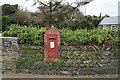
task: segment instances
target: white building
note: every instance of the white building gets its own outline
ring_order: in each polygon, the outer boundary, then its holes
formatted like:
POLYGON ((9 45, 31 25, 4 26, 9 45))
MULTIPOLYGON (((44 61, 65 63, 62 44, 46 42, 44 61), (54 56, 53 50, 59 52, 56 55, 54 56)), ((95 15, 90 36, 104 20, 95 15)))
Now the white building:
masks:
POLYGON ((119 30, 120 30, 120 16, 115 16, 117 17, 108 17, 103 19, 99 24, 98 28, 99 30, 103 29, 114 30, 112 31, 119 30))

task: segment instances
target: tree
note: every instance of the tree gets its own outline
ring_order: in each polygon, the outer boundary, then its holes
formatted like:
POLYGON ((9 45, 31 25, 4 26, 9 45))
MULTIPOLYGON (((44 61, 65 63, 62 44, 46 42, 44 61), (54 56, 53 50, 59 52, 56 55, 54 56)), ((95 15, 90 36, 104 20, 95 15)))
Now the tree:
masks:
POLYGON ((14 18, 17 24, 30 26, 32 24, 31 21, 32 23, 31 17, 31 13, 26 11, 18 10, 17 10, 14 16, 16 16, 14 18))
POLYGON ((42 19, 42 21, 47 25, 45 26, 50 26, 50 24, 54 26, 58 26, 59 27, 60 26, 65 27, 65 25, 69 25, 67 26, 71 25, 69 26, 74 26, 74 23, 77 21, 79 21, 80 17, 83 16, 81 12, 78 10, 73 10, 73 7, 69 5, 59 5, 59 8, 53 11, 52 10, 52 15, 50 15, 49 11, 49 7, 47 6, 42 6, 38 7, 40 11, 40 14, 43 15, 39 18, 42 19))
MULTIPOLYGON (((8 29, 8 27, 6 26, 16 23, 14 19, 13 18, 13 13, 14 15, 17 9, 18 11, 18 5, 17 4, 15 5, 5 4, 3 5, 2 6, 2 11, 0 13, 2 14, 0 15, 2 19, 0 19, 1 22, 2 20, 2 23, 0 23, 0 28, 2 25, 2 31, 4 31, 8 29)), ((0 10, 1 10, 1 9, 0 8, 0 10)))
POLYGON ((39 29, 39 28, 44 27, 45 27, 45 24, 47 23, 44 22, 42 14, 38 12, 34 12, 36 13, 31 13, 32 25, 39 29))
POLYGON ((71 6, 73 5, 68 2, 69 3, 65 4, 64 5, 63 0, 58 0, 60 1, 56 0, 49 0, 49 2, 44 2, 40 0, 35 0, 34 6, 37 2, 38 3, 41 5, 38 7, 40 11, 41 14, 42 12, 43 18, 42 16, 43 22, 44 22, 48 25, 46 26, 57 25, 54 23, 57 23, 59 25, 64 23, 67 24, 76 22, 76 20, 80 17, 77 17, 81 15, 81 14, 78 8, 79 7, 82 5, 88 4, 90 2, 94 0, 82 0, 78 1, 74 4, 76 4, 76 6, 71 6))
POLYGON ((3 5, 2 6, 2 15, 4 16, 5 15, 9 15, 15 13, 18 8, 18 4, 15 5, 5 4, 3 5))
POLYGON ((2 16, 2 31, 4 31, 8 29, 8 27, 6 26, 16 23, 14 20, 15 19, 12 19, 8 16, 2 16))
POLYGON ((92 29, 97 28, 99 23, 101 22, 103 18, 108 17, 108 15, 102 16, 101 17, 99 16, 100 17, 93 15, 95 16, 86 15, 88 16, 84 16, 77 24, 77 28, 82 29, 92 29))

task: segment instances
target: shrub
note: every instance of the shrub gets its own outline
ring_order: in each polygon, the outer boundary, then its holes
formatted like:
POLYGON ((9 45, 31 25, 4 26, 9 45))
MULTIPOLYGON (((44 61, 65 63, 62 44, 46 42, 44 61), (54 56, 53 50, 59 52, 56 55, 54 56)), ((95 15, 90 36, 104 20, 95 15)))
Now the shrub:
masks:
POLYGON ((3 36, 10 37, 8 36, 13 37, 18 37, 18 39, 19 43, 24 44, 22 43, 33 44, 37 44, 38 45, 43 44, 43 32, 46 31, 47 28, 35 29, 37 28, 31 27, 21 26, 13 24, 14 25, 9 26, 10 28, 10 30, 9 31, 5 31, 3 34, 3 36))
MULTIPOLYGON (((72 45, 87 44, 105 44, 109 42, 111 43, 111 44, 120 42, 120 39, 119 41, 118 36, 120 36, 120 31, 111 31, 103 29, 104 30, 96 30, 98 29, 90 30, 84 29, 78 30, 72 31, 74 30, 66 29, 62 29, 60 30, 61 34, 61 43, 64 45, 72 45)), ((8 27, 10 27, 10 30, 9 31, 5 31, 2 36, 5 36, 18 37, 20 45, 21 44, 23 44, 24 43, 38 45, 43 44, 43 38, 44 40, 43 32, 47 30, 47 28, 35 29, 37 28, 22 26, 16 25, 12 25, 8 27)))
POLYGON ((84 44, 92 43, 90 44, 95 43, 99 44, 104 43, 108 41, 113 41, 111 42, 116 43, 120 41, 118 38, 118 37, 120 34, 119 32, 120 32, 120 31, 114 31, 104 30, 106 29, 100 30, 96 30, 98 29, 92 30, 87 30, 85 29, 81 30, 77 30, 73 31, 68 29, 64 29, 60 30, 61 32, 61 42, 65 45, 75 44, 75 43, 79 45, 79 43, 84 44))

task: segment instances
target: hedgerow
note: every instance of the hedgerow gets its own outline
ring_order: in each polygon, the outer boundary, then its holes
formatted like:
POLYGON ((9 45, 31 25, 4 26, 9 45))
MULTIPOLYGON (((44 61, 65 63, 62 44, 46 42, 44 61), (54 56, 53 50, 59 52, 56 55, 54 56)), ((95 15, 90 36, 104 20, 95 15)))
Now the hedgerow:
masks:
MULTIPOLYGON (((112 31, 104 29, 102 30, 96 30, 98 29, 91 30, 83 29, 79 30, 79 29, 74 31, 69 29, 64 29, 66 28, 59 30, 61 34, 61 44, 66 45, 72 45, 87 44, 91 44, 89 43, 94 44, 92 43, 99 44, 104 44, 111 43, 111 44, 120 42, 120 39, 117 37, 120 36, 120 31, 112 31)), ((10 28, 9 30, 4 32, 2 35, 2 36, 7 37, 18 37, 18 40, 20 44, 24 44, 24 43, 36 45, 40 45, 44 44, 44 34, 43 36, 44 31, 45 31, 49 28, 45 28, 37 29, 33 27, 21 26, 13 24, 14 25, 10 25, 9 28, 10 28)))

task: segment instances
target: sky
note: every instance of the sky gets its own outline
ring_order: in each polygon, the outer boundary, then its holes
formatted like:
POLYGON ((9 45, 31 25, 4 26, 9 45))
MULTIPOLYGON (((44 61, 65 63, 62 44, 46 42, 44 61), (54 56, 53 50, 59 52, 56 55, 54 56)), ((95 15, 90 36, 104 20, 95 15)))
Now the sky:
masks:
MULTIPOLYGON (((118 3, 120 0, 95 0, 90 3, 84 6, 81 6, 80 9, 85 15, 94 15, 99 16, 101 12, 103 17, 105 14, 106 14, 110 16, 118 16, 118 3)), ((37 5, 35 6, 31 5, 33 4, 33 0, 26 1, 24 0, 0 0, 0 5, 7 4, 18 4, 23 7, 20 7, 24 9, 24 10, 27 9, 29 11, 33 12, 37 11, 37 5)), ((76 0, 66 0, 67 3, 67 1, 72 2, 76 0)), ((44 1, 49 1, 47 0, 41 0, 44 1)))

